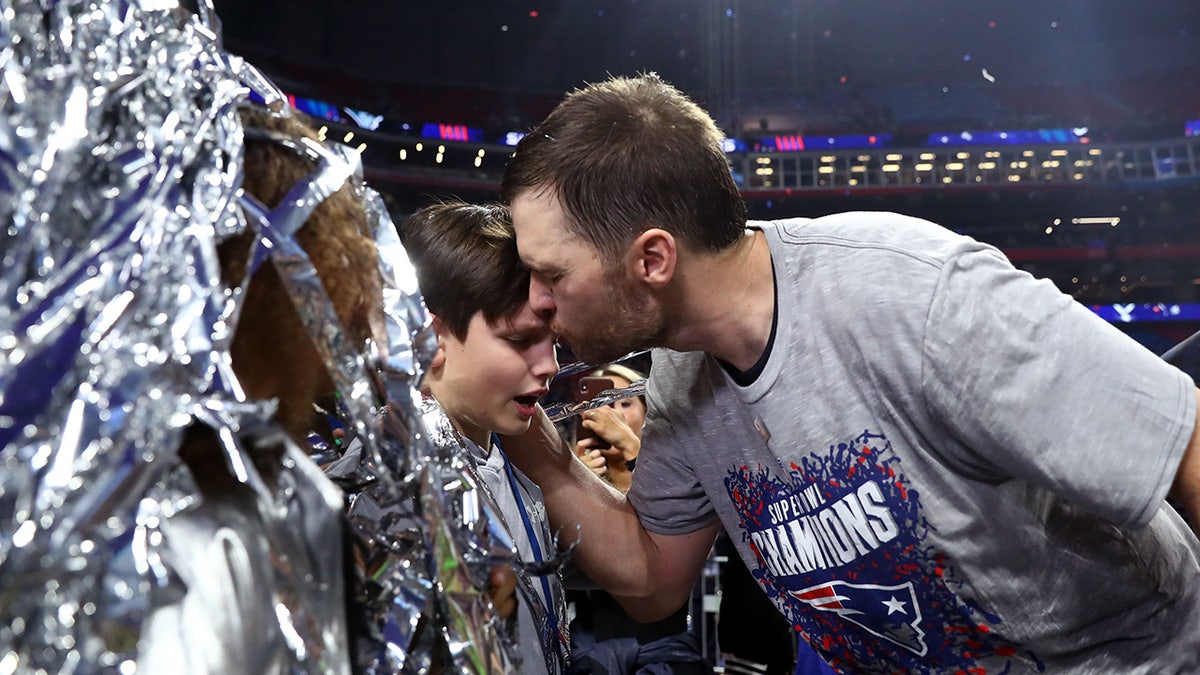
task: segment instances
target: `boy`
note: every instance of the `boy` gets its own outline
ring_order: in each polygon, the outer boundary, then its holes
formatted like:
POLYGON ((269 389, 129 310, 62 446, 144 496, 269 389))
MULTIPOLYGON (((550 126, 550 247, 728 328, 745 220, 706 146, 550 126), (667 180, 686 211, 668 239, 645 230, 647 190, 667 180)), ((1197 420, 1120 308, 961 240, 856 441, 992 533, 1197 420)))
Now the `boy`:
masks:
MULTIPOLYGON (((408 218, 400 228, 402 240, 416 270, 418 283, 432 318, 439 346, 426 374, 425 385, 451 424, 450 433, 474 459, 485 490, 500 507, 503 523, 515 543, 522 562, 539 564, 555 554, 539 488, 508 462, 495 436, 524 433, 558 368, 554 349, 555 337, 546 321, 536 316, 528 304, 529 272, 520 265, 505 207, 448 203, 425 207, 408 218)), ((561 583, 556 575, 535 576, 517 568, 519 595, 517 627, 523 673, 558 675, 564 671, 567 657, 566 620, 561 583)))

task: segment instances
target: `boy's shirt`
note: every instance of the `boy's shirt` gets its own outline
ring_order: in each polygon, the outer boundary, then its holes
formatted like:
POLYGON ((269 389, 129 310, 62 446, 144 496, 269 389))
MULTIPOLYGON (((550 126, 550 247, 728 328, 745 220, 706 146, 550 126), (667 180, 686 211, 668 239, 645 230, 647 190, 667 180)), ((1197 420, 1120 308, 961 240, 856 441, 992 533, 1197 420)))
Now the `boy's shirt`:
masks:
MULTIPOLYGON (((544 563, 556 553, 553 539, 546 516, 542 493, 535 484, 507 460, 495 437, 487 450, 455 431, 449 420, 431 399, 427 399, 426 420, 436 443, 454 445, 472 460, 470 468, 502 521, 498 523, 514 545, 521 563, 530 564, 544 563)), ((518 565, 512 569, 517 578, 516 643, 519 653, 510 655, 520 662, 517 671, 521 673, 559 675, 567 671, 568 644, 566 604, 559 570, 543 576, 534 575, 518 565)))

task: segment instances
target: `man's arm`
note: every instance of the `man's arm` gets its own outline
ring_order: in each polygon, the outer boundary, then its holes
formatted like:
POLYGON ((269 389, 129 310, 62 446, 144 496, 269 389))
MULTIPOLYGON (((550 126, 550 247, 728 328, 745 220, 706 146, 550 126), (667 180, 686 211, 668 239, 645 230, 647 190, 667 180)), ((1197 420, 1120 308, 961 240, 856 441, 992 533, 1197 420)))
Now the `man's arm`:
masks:
MULTIPOLYGON (((1187 518, 1194 532, 1200 537, 1200 412, 1198 412, 1194 428, 1189 442, 1176 473, 1170 495, 1184 510, 1187 518)), ((1198 408, 1200 408, 1200 389, 1196 389, 1198 408)))
POLYGON ((634 510, 623 494, 599 478, 579 460, 561 438, 545 414, 539 410, 528 432, 518 437, 503 437, 502 444, 508 457, 541 488, 552 527, 566 544, 572 541, 571 531, 579 524, 579 544, 574 553, 576 563, 591 579, 615 597, 635 620, 647 622, 664 618, 682 606, 691 592, 721 525, 715 522, 694 532, 678 535, 661 535, 645 530, 634 510))

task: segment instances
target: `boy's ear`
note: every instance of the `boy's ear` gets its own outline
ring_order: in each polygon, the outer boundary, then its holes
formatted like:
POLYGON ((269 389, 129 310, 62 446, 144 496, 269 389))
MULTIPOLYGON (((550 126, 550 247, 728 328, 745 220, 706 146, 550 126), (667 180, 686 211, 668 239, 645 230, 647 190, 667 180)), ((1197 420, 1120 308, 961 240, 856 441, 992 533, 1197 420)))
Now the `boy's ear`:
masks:
POLYGON ((444 365, 446 356, 445 341, 444 335, 446 330, 445 322, 435 315, 430 314, 432 319, 431 323, 434 330, 437 342, 437 349, 429 365, 429 370, 439 369, 444 365))
POLYGON ((663 288, 673 277, 678 255, 677 243, 672 234, 659 228, 650 228, 637 237, 630 246, 629 253, 633 263, 632 273, 636 279, 656 288, 663 288))

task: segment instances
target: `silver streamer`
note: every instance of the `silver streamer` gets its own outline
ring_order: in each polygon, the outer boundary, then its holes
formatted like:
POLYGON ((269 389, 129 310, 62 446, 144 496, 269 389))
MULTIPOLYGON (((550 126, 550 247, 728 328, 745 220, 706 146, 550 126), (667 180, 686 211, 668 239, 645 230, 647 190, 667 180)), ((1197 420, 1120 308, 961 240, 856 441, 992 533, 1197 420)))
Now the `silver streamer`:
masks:
MULTIPOLYGON (((593 369, 605 364, 592 364, 581 361, 576 361, 560 365, 556 378, 562 378, 593 369)), ((638 350, 626 354, 608 363, 619 363, 631 358, 645 354, 650 350, 638 350)))
POLYGON ((575 402, 561 402, 547 405, 544 410, 552 422, 558 422, 573 417, 589 410, 610 405, 620 400, 646 395, 646 379, 643 378, 635 381, 626 387, 603 390, 587 401, 575 402))
POLYGON ((215 14, 206 0, 192 13, 170 0, 63 1, 0 0, 0 541, 0 672, 429 672, 437 666, 464 674, 510 670, 510 644, 484 593, 491 565, 512 563, 515 552, 457 446, 435 443, 425 428, 417 386, 435 345, 410 265, 379 197, 358 182, 357 155, 296 139, 274 139, 314 159, 319 169, 272 211, 241 194, 243 131, 236 109, 254 92, 283 115, 283 97, 265 76, 220 46, 215 14), (298 448, 272 421, 273 403, 245 399, 228 357, 244 290, 222 286, 216 243, 249 228, 258 234, 336 384, 352 439, 344 449, 298 448), (372 223, 384 279, 385 344, 350 345, 310 261, 292 236, 315 206, 349 178, 372 223), (226 483, 218 490, 184 461, 196 439, 211 452, 212 473, 226 483), (265 471, 259 452, 274 446, 284 450, 265 471))
MULTIPOLYGON (((492 551, 469 550, 463 560, 493 561, 503 558, 516 550, 492 491, 479 473, 475 462, 469 459, 476 454, 469 448, 475 445, 459 434, 442 410, 430 399, 426 399, 424 409, 426 426, 433 435, 435 445, 446 452, 446 464, 459 466, 463 478, 445 486, 446 492, 463 492, 461 498, 451 501, 461 509, 455 514, 467 522, 478 519, 467 514, 481 511, 487 514, 486 524, 490 529, 489 537, 480 537, 481 541, 492 540, 492 551)), ((557 606, 548 608, 540 591, 535 589, 534 577, 546 575, 560 575, 578 541, 577 531, 576 538, 569 546, 560 548, 557 535, 551 543, 551 550, 566 549, 541 561, 518 561, 513 566, 517 579, 518 599, 533 616, 535 624, 549 631, 552 619, 568 616, 563 598, 560 594, 557 606)), ((507 640, 516 666, 526 659, 544 658, 547 674, 565 673, 569 667, 565 644, 550 635, 542 655, 519 654, 516 643, 507 640)), ((569 633, 565 633, 564 642, 569 641, 569 633)), ((480 449, 476 450, 481 456, 485 453, 480 449)))
POLYGON ((370 345, 358 352, 345 342, 339 319, 306 254, 290 236, 318 203, 350 176, 361 176, 358 155, 343 146, 327 147, 302 139, 289 143, 292 148, 318 161, 318 172, 299 185, 270 213, 251 203, 247 209, 271 251, 270 255, 340 393, 341 416, 354 433, 344 452, 320 451, 313 456, 347 495, 348 517, 356 560, 353 610, 361 620, 355 635, 355 668, 364 672, 428 672, 436 667, 467 673, 509 672, 515 659, 515 644, 507 639, 482 592, 493 564, 516 565, 517 551, 496 516, 497 508, 480 487, 467 451, 440 433, 429 433, 417 384, 437 345, 417 288, 414 270, 379 196, 356 180, 353 185, 371 223, 384 282, 385 345, 370 345), (435 654, 444 654, 449 663, 436 663, 435 654))

